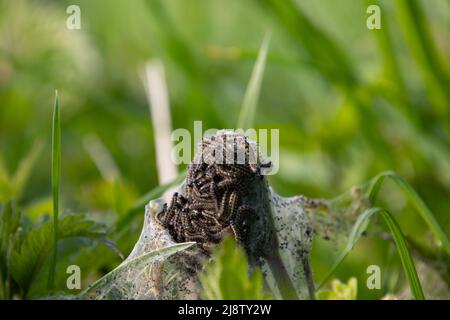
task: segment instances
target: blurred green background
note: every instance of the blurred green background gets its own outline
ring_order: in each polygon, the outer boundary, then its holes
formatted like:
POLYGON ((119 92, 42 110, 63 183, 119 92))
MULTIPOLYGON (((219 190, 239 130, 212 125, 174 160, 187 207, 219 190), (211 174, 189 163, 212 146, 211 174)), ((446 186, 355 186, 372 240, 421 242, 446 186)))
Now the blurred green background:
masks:
MULTIPOLYGON (((255 123, 256 128, 280 128, 280 172, 269 180, 277 192, 285 196, 301 194, 317 198, 332 198, 386 170, 395 170, 411 184, 429 206, 446 233, 450 234, 450 3, 444 0, 416 1, 293 0, 161 1, 148 0, 120 1, 95 0, 63 1, 0 0, 0 203, 11 199, 32 222, 51 212, 51 127, 54 90, 59 89, 62 110, 62 194, 64 211, 87 213, 111 227, 110 236, 126 257, 137 239, 142 225, 143 210, 138 210, 121 231, 114 228, 116 222, 127 215, 140 197, 158 185, 153 131, 149 109, 140 73, 148 59, 159 58, 165 67, 173 127, 192 129, 194 120, 203 120, 203 128, 234 128, 258 49, 266 32, 273 32, 255 123), (114 182, 95 162, 87 147, 94 136, 113 160, 114 182), (368 4, 377 4, 382 8, 381 30, 369 30, 366 26, 368 4), (67 30, 66 7, 75 3, 81 7, 81 30, 67 30), (15 177, 14 172, 29 161, 29 169, 15 177)), ((404 283, 398 259, 390 241, 370 238, 362 240, 335 275, 344 281, 353 275, 358 278, 358 298, 379 298, 388 292, 398 292, 404 283), (383 290, 368 290, 365 285, 366 266, 377 263, 383 269, 383 290)), ((382 204, 395 213, 405 234, 421 243, 430 242, 429 230, 407 201, 403 193, 390 184, 383 188, 382 204)), ((68 244, 66 260, 82 266, 84 285, 118 265, 121 259, 106 247, 93 245, 82 251, 71 250, 68 244)), ((317 244, 313 253, 313 269, 316 280, 321 279, 333 262, 329 252, 317 244)), ((60 269, 58 278, 64 283, 65 269, 60 269)))

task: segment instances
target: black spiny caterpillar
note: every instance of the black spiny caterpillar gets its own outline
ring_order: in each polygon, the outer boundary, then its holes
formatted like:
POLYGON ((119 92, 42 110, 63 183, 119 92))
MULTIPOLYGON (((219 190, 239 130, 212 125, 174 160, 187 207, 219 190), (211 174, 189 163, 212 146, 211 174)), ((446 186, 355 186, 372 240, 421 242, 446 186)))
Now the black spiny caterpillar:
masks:
POLYGON ((246 241, 249 224, 256 215, 254 208, 248 203, 248 192, 255 180, 261 178, 260 169, 271 165, 269 164, 260 165, 259 155, 254 144, 249 142, 246 136, 235 134, 223 133, 206 138, 202 142, 201 151, 189 168, 183 194, 175 193, 169 205, 165 204, 162 211, 156 217, 158 222, 163 225, 177 242, 196 241, 204 251, 208 252, 211 246, 219 242, 227 235, 233 235, 238 242, 242 243, 246 241))

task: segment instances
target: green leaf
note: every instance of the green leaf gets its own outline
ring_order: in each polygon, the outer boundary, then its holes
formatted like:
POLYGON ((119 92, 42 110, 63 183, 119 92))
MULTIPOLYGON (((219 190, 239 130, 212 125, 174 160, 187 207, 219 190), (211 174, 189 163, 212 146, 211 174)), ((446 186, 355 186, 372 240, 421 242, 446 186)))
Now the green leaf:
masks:
POLYGON ((141 270, 152 261, 161 258, 170 256, 178 252, 186 249, 190 247, 196 243, 194 242, 187 242, 173 245, 166 247, 147 253, 122 264, 95 282, 91 285, 78 296, 80 299, 87 298, 94 290, 99 291, 104 291, 104 288, 109 287, 122 272, 127 272, 131 269, 135 269, 137 273, 141 270))
MULTIPOLYGON (((14 248, 11 257, 11 272, 12 276, 22 290, 23 296, 25 298, 33 282, 38 275, 52 251, 53 220, 49 220, 25 234, 23 241, 14 248)), ((79 237, 90 239, 103 239, 106 234, 106 229, 104 225, 91 220, 87 219, 85 214, 76 214, 72 215, 64 215, 58 222, 58 239, 65 239, 79 237)))
POLYGON ((269 295, 263 291, 263 279, 261 271, 258 269, 253 270, 250 276, 245 252, 239 247, 237 247, 233 238, 228 238, 223 241, 221 245, 213 254, 213 262, 207 265, 204 270, 199 276, 202 287, 202 291, 200 295, 202 299, 237 300, 254 300, 270 299, 269 295))
POLYGON ((58 227, 59 201, 60 176, 61 166, 61 127, 60 112, 58 91, 55 91, 55 99, 53 116, 52 137, 52 185, 53 207, 53 253, 48 279, 48 286, 51 290, 54 286, 54 282, 56 269, 57 255, 58 227))
POLYGON ((450 256, 450 243, 445 233, 441 228, 431 211, 425 203, 417 193, 401 176, 396 173, 391 171, 387 171, 379 174, 371 180, 368 192, 370 201, 373 205, 377 197, 379 191, 385 178, 390 178, 405 191, 409 199, 431 230, 438 242, 438 246, 443 248, 446 253, 450 256))
POLYGON ((0 297, 4 299, 9 299, 10 297, 9 278, 10 280, 10 259, 13 242, 19 226, 20 222, 21 214, 13 210, 11 202, 8 202, 2 209, 0 212, 0 283, 2 291, 0 297))
POLYGON ((268 49, 270 41, 271 34, 267 33, 265 36, 259 51, 257 60, 253 69, 251 77, 246 91, 241 110, 238 121, 237 128, 246 129, 250 128, 253 125, 261 87, 267 57, 268 49))
POLYGON ((326 290, 318 292, 316 296, 321 300, 357 300, 357 280, 354 276, 348 280, 348 283, 343 283, 338 279, 333 279, 331 283, 331 290, 326 290))
POLYGON ((412 295, 415 299, 420 300, 425 299, 423 292, 416 270, 414 262, 407 247, 405 239, 398 224, 394 218, 389 212, 382 208, 373 208, 366 211, 359 217, 354 226, 346 247, 339 257, 334 265, 328 273, 320 283, 318 289, 323 286, 334 273, 339 266, 352 249, 368 226, 370 219, 373 215, 379 214, 387 225, 394 239, 403 267, 405 273, 408 280, 412 295))

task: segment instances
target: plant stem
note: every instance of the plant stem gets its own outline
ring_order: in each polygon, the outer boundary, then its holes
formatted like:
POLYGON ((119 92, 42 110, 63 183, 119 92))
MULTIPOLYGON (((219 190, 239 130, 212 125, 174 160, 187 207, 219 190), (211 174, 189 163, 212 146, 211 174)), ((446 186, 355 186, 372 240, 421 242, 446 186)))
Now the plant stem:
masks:
POLYGON ((54 288, 57 256, 58 228, 59 199, 60 174, 61 164, 61 135, 60 112, 58 92, 56 90, 55 95, 55 100, 53 116, 52 141, 52 184, 53 206, 53 255, 52 253, 50 268, 48 282, 48 288, 51 292, 54 288))

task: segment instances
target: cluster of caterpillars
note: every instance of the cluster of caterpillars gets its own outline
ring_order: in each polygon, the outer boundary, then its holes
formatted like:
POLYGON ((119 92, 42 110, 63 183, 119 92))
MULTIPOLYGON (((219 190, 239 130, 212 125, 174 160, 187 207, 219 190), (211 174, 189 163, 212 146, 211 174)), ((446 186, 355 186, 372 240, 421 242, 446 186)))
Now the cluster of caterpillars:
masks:
POLYGON ((238 242, 242 243, 246 241, 250 220, 255 217, 255 211, 248 201, 248 193, 256 179, 261 178, 261 168, 271 164, 259 165, 259 159, 253 158, 259 154, 255 149, 255 145, 251 144, 244 135, 231 135, 223 134, 205 138, 201 144, 201 150, 194 161, 189 167, 183 194, 179 193, 174 194, 169 205, 165 204, 162 211, 156 215, 157 220, 167 229, 176 242, 195 241, 207 253, 213 245, 220 242, 226 235, 233 235, 238 242), (246 158, 242 162, 243 154, 246 158))

